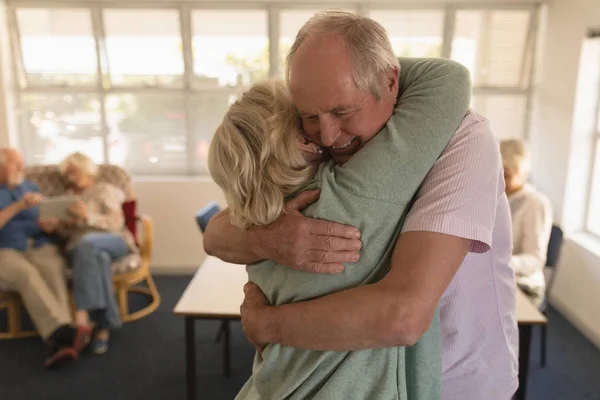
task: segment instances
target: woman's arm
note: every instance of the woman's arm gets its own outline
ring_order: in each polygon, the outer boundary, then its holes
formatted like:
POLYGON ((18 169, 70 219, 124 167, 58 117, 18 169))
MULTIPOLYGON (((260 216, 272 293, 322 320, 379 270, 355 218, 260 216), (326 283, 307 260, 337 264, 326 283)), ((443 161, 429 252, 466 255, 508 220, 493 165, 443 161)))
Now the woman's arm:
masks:
POLYGON ((96 207, 89 207, 87 217, 85 222, 86 226, 99 229, 113 232, 117 232, 123 229, 125 223, 122 208, 122 203, 124 199, 123 193, 118 189, 108 185, 102 185, 99 189, 93 202, 98 203, 96 207), (95 208, 99 211, 89 211, 89 209, 95 210, 95 208))
POLYGON ((400 204, 409 203, 425 176, 446 146, 470 107, 471 93, 470 75, 465 67, 454 61, 443 59, 401 59, 400 88, 400 97, 393 114, 384 128, 344 165, 338 167, 331 183, 357 195, 400 204))
POLYGON ((544 199, 538 198, 532 198, 530 205, 523 214, 521 224, 523 228, 523 233, 519 247, 521 251, 517 254, 514 254, 511 259, 511 265, 518 277, 524 276, 528 276, 538 271, 543 271, 545 264, 549 240, 552 227, 552 211, 550 203, 544 199))

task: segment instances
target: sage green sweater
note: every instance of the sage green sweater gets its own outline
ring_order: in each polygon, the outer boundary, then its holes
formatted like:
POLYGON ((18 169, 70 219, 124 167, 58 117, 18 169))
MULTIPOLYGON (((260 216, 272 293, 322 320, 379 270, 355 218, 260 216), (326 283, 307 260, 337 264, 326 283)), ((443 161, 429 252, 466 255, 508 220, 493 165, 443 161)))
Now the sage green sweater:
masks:
MULTIPOLYGON (((259 285, 273 306, 311 299, 380 280, 390 268, 391 254, 412 200, 427 174, 448 143, 468 109, 470 101, 470 79, 468 71, 458 63, 442 59, 401 59, 400 94, 396 109, 385 127, 344 165, 337 165, 332 161, 322 164, 314 180, 298 190, 320 187, 320 199, 305 211, 305 215, 352 225, 361 230, 363 245, 360 261, 347 265, 343 274, 327 275, 300 272, 268 260, 247 266, 249 280, 259 285)), ((261 354, 256 353, 252 375, 235 399, 274 399, 366 399, 371 400, 386 399, 433 400, 441 398, 441 337, 439 316, 436 312, 432 325, 414 346, 339 352, 307 350, 270 344, 261 354)))

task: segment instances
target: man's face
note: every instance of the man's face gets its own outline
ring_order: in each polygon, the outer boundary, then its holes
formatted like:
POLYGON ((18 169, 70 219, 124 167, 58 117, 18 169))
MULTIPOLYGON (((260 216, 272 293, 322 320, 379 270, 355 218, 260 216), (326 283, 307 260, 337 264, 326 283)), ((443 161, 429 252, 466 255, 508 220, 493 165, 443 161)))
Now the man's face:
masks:
POLYGON ((383 89, 379 101, 372 94, 360 91, 355 85, 352 66, 344 41, 338 36, 328 36, 322 40, 302 44, 293 58, 290 67, 289 84, 292 98, 298 110, 304 131, 308 138, 326 149, 337 163, 341 164, 345 162, 379 132, 393 113, 398 89, 398 78, 397 71, 391 70, 388 76, 382 76, 383 89))
POLYGON ((22 183, 24 179, 24 163, 21 154, 15 151, 11 150, 7 150, 5 153, 5 161, 2 167, 2 174, 6 185, 10 187, 15 187, 22 183))

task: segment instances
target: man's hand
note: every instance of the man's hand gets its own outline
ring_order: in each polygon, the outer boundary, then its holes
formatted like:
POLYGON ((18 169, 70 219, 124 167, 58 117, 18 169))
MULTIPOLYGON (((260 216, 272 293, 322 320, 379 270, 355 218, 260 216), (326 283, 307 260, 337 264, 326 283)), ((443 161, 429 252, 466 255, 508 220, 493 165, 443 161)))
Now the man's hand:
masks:
POLYGON ((56 231, 60 223, 58 219, 56 218, 40 218, 38 222, 39 225, 42 230, 47 233, 50 234, 56 231))
POLYGON ((76 219, 81 220, 87 220, 88 212, 87 214, 87 209, 86 204, 80 201, 77 201, 74 205, 69 208, 69 211, 76 219))
POLYGON ((26 210, 34 207, 38 205, 45 198, 42 194, 34 192, 26 192, 20 200, 19 198, 19 208, 23 210, 26 210))
POLYGON ((304 191, 286 204, 286 213, 269 225, 255 228, 263 258, 273 260, 288 267, 304 271, 318 273, 338 273, 343 271, 344 267, 343 263, 355 262, 359 260, 362 243, 360 239, 360 231, 354 227, 333 222, 305 217, 300 211, 317 200, 320 194, 319 190, 304 191))
POLYGON ((245 298, 240 308, 241 315, 241 319, 243 330, 248 339, 256 348, 259 353, 262 352, 267 344, 265 337, 269 327, 266 321, 266 314, 271 308, 265 296, 259 287, 252 282, 248 282, 244 287, 245 298))

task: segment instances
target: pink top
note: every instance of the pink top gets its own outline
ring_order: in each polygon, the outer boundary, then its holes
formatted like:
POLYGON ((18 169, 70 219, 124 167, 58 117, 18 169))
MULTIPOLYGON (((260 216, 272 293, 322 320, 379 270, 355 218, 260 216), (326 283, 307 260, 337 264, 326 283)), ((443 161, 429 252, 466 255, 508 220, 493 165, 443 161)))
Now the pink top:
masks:
POLYGON ((515 310, 516 283, 513 271, 509 265, 512 252, 512 241, 510 211, 506 195, 499 147, 488 120, 471 110, 467 114, 448 145, 427 176, 403 227, 403 231, 432 231, 474 240, 471 249, 439 302, 443 337, 443 400, 479 400, 483 399, 506 400, 511 398, 518 386, 518 332, 515 310))

